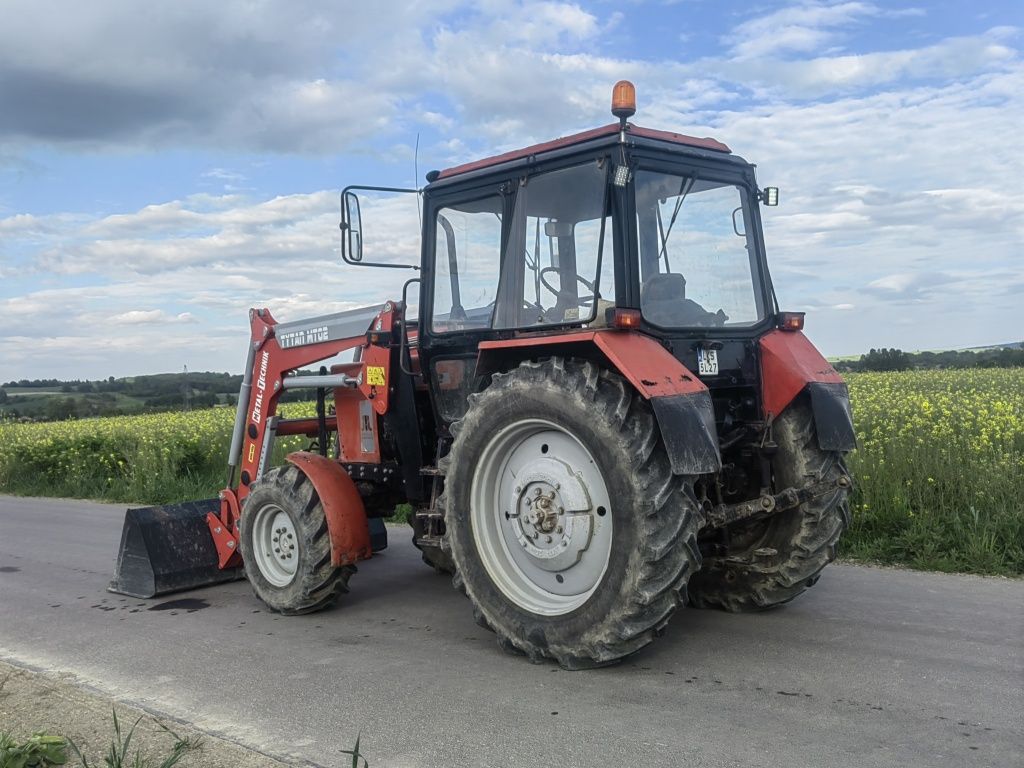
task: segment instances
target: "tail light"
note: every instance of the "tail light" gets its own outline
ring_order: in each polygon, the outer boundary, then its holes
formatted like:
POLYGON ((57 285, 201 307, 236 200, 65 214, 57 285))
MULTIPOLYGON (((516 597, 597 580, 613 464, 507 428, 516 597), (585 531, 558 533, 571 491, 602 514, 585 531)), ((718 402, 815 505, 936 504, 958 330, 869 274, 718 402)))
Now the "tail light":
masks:
POLYGON ((801 312, 780 312, 777 316, 777 327, 782 330, 794 332, 803 330, 804 324, 805 313, 801 312))
POLYGON ((616 328, 625 329, 639 328, 641 323, 641 314, 638 309, 615 308, 612 312, 611 322, 611 326, 616 328))

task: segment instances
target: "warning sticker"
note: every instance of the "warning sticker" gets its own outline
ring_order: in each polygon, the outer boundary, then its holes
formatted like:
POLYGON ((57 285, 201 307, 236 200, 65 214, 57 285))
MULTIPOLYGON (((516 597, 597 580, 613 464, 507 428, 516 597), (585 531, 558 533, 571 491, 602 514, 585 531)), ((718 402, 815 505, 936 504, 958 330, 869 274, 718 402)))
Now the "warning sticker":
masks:
POLYGON ((384 368, 379 366, 367 366, 366 373, 366 381, 368 385, 375 386, 385 386, 385 375, 384 368))

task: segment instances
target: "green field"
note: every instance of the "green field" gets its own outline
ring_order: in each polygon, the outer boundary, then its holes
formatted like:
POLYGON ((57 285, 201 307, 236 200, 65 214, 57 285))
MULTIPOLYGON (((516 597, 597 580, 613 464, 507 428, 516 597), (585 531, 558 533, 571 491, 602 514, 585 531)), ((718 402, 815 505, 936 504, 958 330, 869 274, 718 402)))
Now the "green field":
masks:
MULTIPOLYGON (((840 546, 844 558, 929 569, 1012 575, 1024 575, 1024 368, 849 374, 859 448, 849 459, 856 485, 852 499, 854 523, 840 546)), ((0 423, 0 492, 156 503, 212 496, 224 481, 224 461, 235 409, 221 408, 185 413, 167 413, 30 424, 0 423)), ((285 406, 289 415, 312 414, 312 403, 285 406)), ((301 446, 301 438, 278 446, 278 454, 301 446)))

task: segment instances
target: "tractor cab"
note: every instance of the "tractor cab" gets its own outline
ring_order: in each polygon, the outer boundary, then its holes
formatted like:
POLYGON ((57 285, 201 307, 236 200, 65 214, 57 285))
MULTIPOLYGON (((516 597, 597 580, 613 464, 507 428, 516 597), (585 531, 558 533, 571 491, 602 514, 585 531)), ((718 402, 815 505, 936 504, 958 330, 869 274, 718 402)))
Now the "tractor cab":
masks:
POLYGON ((626 322, 656 334, 728 332, 753 328, 774 314, 757 209, 763 194, 756 188, 753 167, 717 142, 638 128, 627 124, 603 128, 428 176, 432 181, 424 191, 426 213, 423 250, 424 298, 429 334, 438 335, 468 331, 532 332, 608 326, 626 322), (640 311, 639 321, 629 320, 630 310, 640 311))

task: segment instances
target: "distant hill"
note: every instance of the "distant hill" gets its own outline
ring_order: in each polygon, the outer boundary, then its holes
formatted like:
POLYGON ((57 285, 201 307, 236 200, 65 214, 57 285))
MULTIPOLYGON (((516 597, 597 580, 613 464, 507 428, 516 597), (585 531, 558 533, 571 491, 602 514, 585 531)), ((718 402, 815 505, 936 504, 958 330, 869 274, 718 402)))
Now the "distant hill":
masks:
POLYGON ((1019 342, 1013 342, 1002 344, 964 348, 962 351, 979 351, 1005 349, 1024 349, 1024 341, 1019 342))
MULTIPOLYGON (((134 414, 148 412, 175 411, 235 405, 242 378, 240 374, 200 371, 190 371, 93 380, 24 379, 0 384, 0 418, 10 419, 57 420, 80 417, 134 414)), ((314 390, 295 390, 284 393, 280 399, 284 402, 316 398, 314 390)))
POLYGON ((132 414, 136 413, 209 407, 233 403, 241 381, 241 376, 214 372, 185 372, 94 380, 64 380, 51 379, 10 381, 0 385, 0 416, 7 418, 29 418, 35 420, 48 420, 87 416, 132 414))

